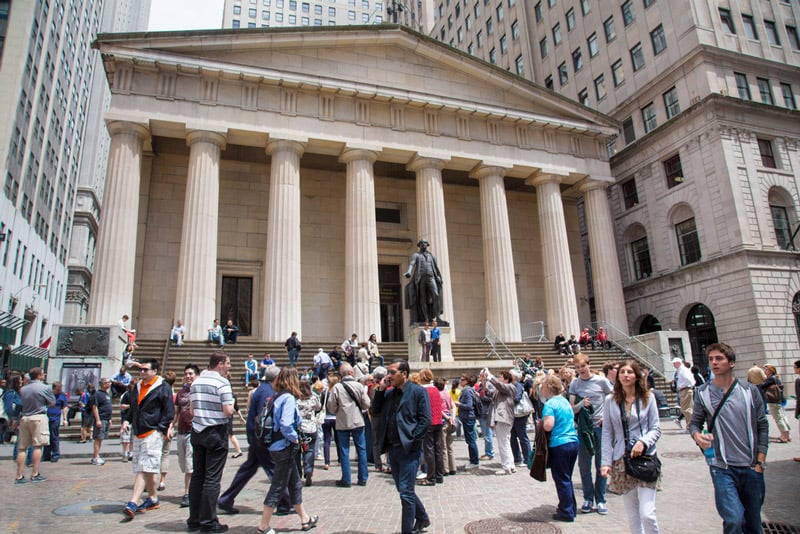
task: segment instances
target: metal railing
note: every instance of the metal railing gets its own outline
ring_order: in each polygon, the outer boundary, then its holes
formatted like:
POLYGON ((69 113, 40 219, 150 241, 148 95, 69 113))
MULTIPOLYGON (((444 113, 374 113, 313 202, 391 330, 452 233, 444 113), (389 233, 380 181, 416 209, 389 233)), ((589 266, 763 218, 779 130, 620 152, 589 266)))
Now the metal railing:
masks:
POLYGON ((548 341, 548 340, 545 334, 545 325, 544 321, 538 321, 534 322, 521 324, 521 337, 522 341, 536 340, 537 342, 548 341))
POLYGON ((591 324, 590 329, 596 334, 596 327, 603 326, 608 336, 608 341, 631 357, 644 364, 659 376, 668 380, 666 373, 671 367, 670 359, 666 356, 654 350, 635 336, 631 336, 612 325, 604 322, 599 322, 591 324))
POLYGON ((494 357, 500 359, 504 359, 504 357, 498 350, 498 346, 502 350, 503 354, 507 354, 513 361, 517 359, 514 354, 498 336, 496 332, 488 322, 485 323, 485 336, 483 341, 489 343, 492 349, 487 353, 487 357, 494 357))

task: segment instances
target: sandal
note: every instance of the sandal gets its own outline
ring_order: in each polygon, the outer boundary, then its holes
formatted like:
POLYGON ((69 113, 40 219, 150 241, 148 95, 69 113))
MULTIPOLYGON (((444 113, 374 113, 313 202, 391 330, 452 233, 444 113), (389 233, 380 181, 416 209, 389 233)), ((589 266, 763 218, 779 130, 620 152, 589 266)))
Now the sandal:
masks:
POLYGON ((308 521, 301 523, 301 531, 308 531, 316 527, 319 520, 319 516, 309 516, 308 521))
POLYGON ((435 486, 435 482, 426 479, 422 479, 424 480, 417 481, 417 485, 422 486, 435 486))
POLYGON ((263 529, 257 528, 257 533, 260 534, 276 534, 275 530, 272 528, 268 526, 266 529, 263 529))

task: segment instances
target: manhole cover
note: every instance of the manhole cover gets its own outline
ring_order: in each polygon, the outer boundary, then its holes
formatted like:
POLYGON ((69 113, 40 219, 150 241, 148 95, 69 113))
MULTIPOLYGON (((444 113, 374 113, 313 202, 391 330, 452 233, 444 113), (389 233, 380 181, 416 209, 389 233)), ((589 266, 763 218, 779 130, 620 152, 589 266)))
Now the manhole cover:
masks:
POLYGON ((490 518, 469 523, 463 528, 467 534, 492 534, 501 532, 505 533, 524 534, 560 534, 561 530, 557 527, 549 523, 537 522, 516 522, 503 518, 490 518))
POLYGON ((792 525, 786 524, 763 521, 762 526, 764 534, 800 534, 800 527, 792 525))
POLYGON ((89 501, 81 502, 63 506, 54 510, 53 514, 59 516, 85 516, 99 514, 107 514, 120 513, 126 503, 115 501, 91 500, 89 501))

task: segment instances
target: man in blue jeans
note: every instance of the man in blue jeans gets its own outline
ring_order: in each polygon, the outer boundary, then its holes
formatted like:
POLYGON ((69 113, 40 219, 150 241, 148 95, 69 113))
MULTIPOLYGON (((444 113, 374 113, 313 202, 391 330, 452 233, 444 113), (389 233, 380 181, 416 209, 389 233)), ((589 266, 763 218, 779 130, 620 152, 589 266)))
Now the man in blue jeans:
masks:
POLYGON ((352 437, 357 452, 358 470, 358 483, 361 487, 366 485, 368 476, 367 453, 365 433, 365 416, 363 411, 369 409, 371 402, 365 387, 354 379, 353 367, 348 363, 341 363, 339 370, 342 380, 334 386, 330 392, 327 402, 327 408, 329 412, 336 415, 336 422, 335 426, 337 434, 339 456, 341 460, 342 478, 335 483, 339 487, 351 487, 350 459, 350 438, 352 437))
POLYGON ((737 380, 732 376, 736 357, 733 349, 725 343, 713 343, 705 349, 714 379, 701 386, 695 394, 689 430, 695 442, 704 452, 714 487, 716 508, 723 521, 724 534, 743 533, 761 533, 761 509, 765 495, 764 471, 766 464, 769 425, 763 398, 755 385, 737 380), (703 433, 704 422, 710 433, 703 433))
POLYGON ((458 418, 461 422, 468 451, 469 462, 466 464, 465 469, 473 469, 479 467, 479 462, 477 442, 477 431, 475 430, 476 414, 475 405, 481 401, 474 387, 476 380, 475 376, 463 374, 460 378, 461 390, 461 394, 457 403, 458 409, 458 418))
POLYGON ((388 454, 392 468, 392 476, 400 496, 402 507, 401 534, 418 534, 431 525, 430 519, 423 504, 415 492, 416 475, 424 438, 431 424, 431 414, 429 396, 421 386, 408 381, 410 369, 406 361, 396 360, 388 367, 386 376, 378 385, 371 411, 376 416, 380 416, 384 423, 376 432, 376 449, 388 454))

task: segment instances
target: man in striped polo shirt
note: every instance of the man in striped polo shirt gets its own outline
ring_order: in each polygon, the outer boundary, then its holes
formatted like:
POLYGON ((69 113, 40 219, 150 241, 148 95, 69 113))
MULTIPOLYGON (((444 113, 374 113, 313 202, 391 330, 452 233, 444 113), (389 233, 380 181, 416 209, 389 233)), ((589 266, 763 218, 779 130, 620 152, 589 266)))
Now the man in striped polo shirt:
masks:
POLYGON ((193 451, 193 470, 189 490, 190 515, 187 524, 190 531, 211 532, 215 533, 228 531, 228 526, 218 523, 216 506, 220 491, 220 483, 228 452, 227 420, 233 413, 234 401, 229 381, 225 378, 230 368, 230 358, 225 352, 217 351, 211 355, 208 368, 191 384, 190 395, 193 414, 191 440, 193 451))

